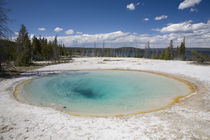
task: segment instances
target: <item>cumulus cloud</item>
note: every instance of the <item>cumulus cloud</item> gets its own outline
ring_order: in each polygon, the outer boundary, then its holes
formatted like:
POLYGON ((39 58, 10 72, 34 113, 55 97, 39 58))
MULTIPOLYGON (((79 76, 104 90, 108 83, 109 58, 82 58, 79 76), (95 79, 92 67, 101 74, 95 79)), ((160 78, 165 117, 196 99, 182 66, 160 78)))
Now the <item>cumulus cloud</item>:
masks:
POLYGON ((159 20, 166 19, 169 17, 166 15, 163 15, 155 17, 155 20, 159 20))
MULTIPOLYGON (((94 34, 85 34, 69 36, 58 36, 58 40, 59 40, 65 44, 65 46, 75 46, 84 45, 93 44, 93 42, 101 42, 105 41, 107 45, 107 43, 120 44, 128 42, 132 42, 134 39, 135 38, 131 37, 133 35, 127 32, 117 31, 115 32, 108 33, 94 34)), ((53 40, 54 37, 46 37, 50 40, 53 40)))
POLYGON ((58 27, 57 26, 54 30, 55 32, 59 32, 63 30, 62 28, 58 27))
POLYGON ((169 24, 167 26, 160 29, 156 29, 154 30, 158 31, 164 35, 161 36, 168 36, 168 38, 175 39, 178 41, 184 36, 187 38, 187 42, 189 47, 210 47, 210 20, 209 20, 205 23, 201 22, 197 23, 192 23, 192 21, 190 20, 188 21, 183 22, 179 23, 169 24))
MULTIPOLYGON (((117 31, 108 33, 92 34, 77 34, 66 36, 58 36, 57 38, 59 43, 65 44, 66 47, 94 47, 94 42, 96 42, 96 47, 101 47, 103 46, 103 42, 105 42, 105 47, 122 47, 131 46, 135 47, 144 48, 146 43, 150 40, 151 47, 156 48, 160 48, 167 47, 169 44, 170 40, 174 40, 174 46, 179 46, 184 36, 186 37, 186 46, 189 47, 210 47, 210 20, 205 23, 199 22, 201 23, 194 23, 193 25, 192 21, 188 21, 180 23, 169 24, 165 27, 163 27, 160 29, 155 29, 160 33, 156 35, 142 34, 125 32, 121 31, 117 31), (178 28, 182 27, 182 29, 178 28)), ((54 36, 44 36, 49 40, 54 40, 54 36)), ((14 40, 18 37, 16 36, 17 37, 13 37, 13 41, 14 40)), ((31 33, 30 38, 34 37, 31 33)))
POLYGON ((68 30, 64 32, 68 35, 74 34, 74 30, 72 29, 68 29, 68 30))
MULTIPOLYGON (((105 42, 105 47, 124 47, 131 46, 135 47, 144 48, 146 43, 150 40, 151 46, 152 48, 167 47, 169 44, 170 40, 174 40, 174 46, 179 46, 184 36, 186 37, 186 47, 210 47, 210 19, 206 22, 202 22, 192 23, 194 22, 190 20, 188 21, 177 23, 171 23, 159 29, 153 29, 159 33, 151 35, 147 34, 142 34, 125 32, 121 31, 117 31, 108 33, 90 34, 83 34, 80 32, 75 32, 77 33, 72 35, 66 36, 58 36, 58 42, 61 43, 65 44, 66 47, 94 47, 94 42, 96 42, 96 47, 101 47, 103 46, 103 42, 105 42)), ((54 38, 54 36, 45 36, 47 39, 52 41, 54 38)), ((30 34, 30 38, 32 38, 34 34, 30 34)), ((14 40, 18 37, 16 36, 12 38, 14 40)))
POLYGON ((41 31, 45 31, 47 29, 39 27, 38 30, 41 31))
POLYGON ((144 21, 149 21, 151 19, 147 18, 144 18, 144 21))
POLYGON ((160 31, 162 33, 183 33, 183 32, 187 33, 191 32, 192 33, 198 31, 196 30, 207 29, 209 28, 209 21, 206 23, 201 23, 203 22, 192 24, 192 22, 190 19, 189 21, 181 22, 182 23, 168 24, 167 26, 160 29, 155 29, 156 31, 160 31))
POLYGON ((126 8, 130 10, 135 10, 135 6, 134 3, 131 3, 127 5, 126 8))
MULTIPOLYGON (((171 39, 172 40, 174 41, 174 46, 179 46, 184 36, 186 37, 186 46, 189 47, 209 47, 210 41, 210 20, 205 23, 201 22, 197 23, 193 23, 192 21, 187 21, 179 23, 168 24, 168 25, 159 29, 154 29, 160 33, 160 34, 156 35, 142 34, 125 32, 121 31, 117 31, 108 33, 94 34, 77 34, 69 36, 58 36, 58 41, 64 43, 66 47, 72 46, 77 47, 93 47, 94 42, 96 42, 96 46, 98 47, 102 47, 104 41, 106 45, 104 46, 107 47, 115 47, 130 46, 144 48, 147 41, 150 41, 151 45, 151 47, 167 47, 171 39)), ((49 36, 47 37, 50 41, 54 39, 54 36, 49 36)))
POLYGON ((132 3, 131 3, 127 5, 126 6, 127 9, 131 10, 135 10, 136 6, 138 6, 142 3, 138 2, 136 4, 132 3))
POLYGON ((184 10, 183 9, 195 6, 195 5, 200 3, 202 0, 184 0, 184 1, 180 3, 178 9, 184 10))
POLYGON ((81 35, 83 33, 81 32, 75 32, 79 35, 81 35))
POLYGON ((34 34, 30 34, 30 38, 31 40, 34 36, 34 34))
MULTIPOLYGON (((168 45, 168 41, 168 37, 158 36, 152 36, 143 34, 139 35, 139 34, 128 33, 128 32, 117 31, 115 32, 99 34, 87 34, 68 36, 58 36, 57 38, 60 43, 64 43, 66 47, 71 47, 69 46, 78 47, 84 46, 87 47, 93 47, 94 42, 96 42, 96 46, 98 47, 102 47, 102 43, 105 42, 106 46, 104 47, 114 47, 131 46, 140 47, 144 48, 146 42, 149 41, 152 43, 157 43, 156 47, 164 47, 168 45), (163 45, 164 40, 167 40, 166 43, 166 45, 163 45)), ((54 36, 48 36, 47 39, 49 40, 53 40, 54 38, 54 36)))
POLYGON ((18 32, 14 32, 15 36, 16 35, 20 34, 18 32))
POLYGON ((199 11, 195 8, 190 8, 190 12, 197 12, 199 11))

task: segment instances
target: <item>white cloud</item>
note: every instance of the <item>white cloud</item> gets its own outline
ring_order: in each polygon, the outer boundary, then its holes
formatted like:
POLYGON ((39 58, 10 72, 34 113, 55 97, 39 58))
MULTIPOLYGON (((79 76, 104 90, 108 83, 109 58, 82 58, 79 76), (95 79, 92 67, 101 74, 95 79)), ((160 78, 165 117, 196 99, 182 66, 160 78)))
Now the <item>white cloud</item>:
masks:
POLYGON ((30 34, 30 38, 31 40, 34 36, 34 34, 30 34))
MULTIPOLYGON (((110 32, 111 33, 89 34, 77 34, 66 36, 58 36, 58 42, 60 43, 64 43, 66 47, 93 47, 94 42, 96 42, 96 47, 102 47, 103 43, 104 40, 105 44, 105 47, 116 47, 131 46, 135 47, 144 48, 147 41, 150 41, 151 45, 151 47, 167 47, 171 39, 172 40, 174 41, 174 47, 179 46, 184 36, 186 37, 186 46, 189 47, 210 47, 210 20, 205 23, 201 22, 197 23, 192 23, 192 21, 188 21, 179 23, 168 24, 168 25, 159 29, 155 29, 160 33, 156 35, 132 33, 120 31, 110 32)), ((45 36, 47 39, 52 41, 54 38, 54 36, 45 36)), ((16 36, 17 37, 13 37, 13 41, 14 40, 18 37, 16 36)), ((33 37, 32 33, 29 37, 33 37)))
POLYGON ((45 31, 47 29, 39 27, 38 30, 41 31, 45 31))
POLYGON ((190 8, 190 12, 197 12, 199 11, 195 8, 190 8))
MULTIPOLYGON (((135 47, 144 48, 147 41, 150 41, 151 45, 151 47, 167 47, 171 39, 172 40, 174 41, 174 45, 175 47, 179 45, 184 36, 186 37, 186 47, 210 47, 210 19, 206 22, 202 22, 192 23, 194 22, 190 20, 188 21, 177 23, 172 23, 159 29, 155 29, 155 31, 158 31, 156 35, 155 34, 151 35, 147 34, 129 33, 130 32, 117 31, 108 33, 90 34, 84 34, 76 32, 77 33, 72 35, 66 36, 58 36, 58 42, 60 43, 64 43, 66 47, 93 47, 94 42, 96 42, 96 47, 102 47, 103 45, 103 40, 105 43, 105 47, 116 47, 131 46, 135 47)), ((53 40, 55 36, 44 36, 49 40, 53 40)), ((32 38, 34 34, 30 34, 30 38, 32 38)), ((12 38, 14 40, 18 37, 16 36, 12 38)))
POLYGON ((75 32, 79 35, 84 34, 81 32, 75 32))
POLYGON ((167 26, 160 29, 155 29, 156 31, 160 31, 162 33, 185 33, 183 32, 188 33, 192 32, 191 33, 198 31, 197 30, 205 29, 209 28, 209 20, 206 24, 201 22, 199 23, 192 24, 192 22, 190 19, 189 21, 181 22, 182 23, 168 24, 167 26))
POLYGON ((14 32, 15 36, 16 35, 20 34, 18 32, 14 32))
POLYGON ((62 28, 58 27, 57 26, 54 30, 55 32, 59 32, 63 30, 62 28))
POLYGON ((127 5, 126 6, 127 9, 131 10, 135 10, 136 6, 138 6, 142 3, 138 2, 136 4, 132 3, 131 3, 127 5))
POLYGON ((184 0, 184 1, 180 3, 178 9, 184 10, 183 9, 195 6, 195 5, 200 3, 202 0, 184 0))
POLYGON ((74 34, 74 30, 72 29, 68 29, 68 30, 64 32, 68 35, 74 34))
MULTIPOLYGON (((185 35, 186 39, 186 46, 189 47, 210 47, 210 20, 205 23, 201 22, 197 23, 192 23, 192 21, 188 21, 179 23, 169 24, 165 27, 159 28, 161 29, 155 29, 161 34, 155 35, 141 34, 118 31, 109 33, 93 34, 77 34, 69 36, 58 36, 58 41, 64 43, 66 47, 72 46, 77 47, 93 47, 94 42, 96 42, 96 47, 102 47, 103 40, 106 43, 105 47, 113 47, 132 46, 136 46, 142 48, 144 48, 146 42, 150 40, 151 46, 152 47, 167 47, 171 39, 172 40, 174 41, 174 46, 176 46, 180 45, 181 41, 185 35)), ((49 40, 53 40, 55 36, 47 37, 49 40)))
POLYGON ((171 39, 174 39, 178 41, 185 36, 187 39, 187 46, 190 47, 210 47, 210 20, 207 21, 207 23, 200 22, 198 23, 194 23, 194 25, 190 19, 189 21, 181 22, 182 23, 168 24, 167 26, 160 29, 155 29, 155 30, 160 32, 164 35, 161 36, 166 36, 171 39))
POLYGON ((130 10, 135 10, 135 6, 134 3, 131 3, 127 5, 126 8, 130 10))
MULTIPOLYGON (((58 40, 62 40, 61 43, 62 41, 65 45, 66 46, 78 45, 83 44, 92 44, 94 42, 101 42, 105 41, 107 43, 116 43, 116 44, 124 42, 128 42, 132 41, 131 37, 129 40, 128 37, 125 41, 126 36, 130 35, 130 33, 126 33, 121 31, 117 31, 115 32, 108 33, 94 34, 85 34, 69 36, 58 36, 58 40)), ((53 40, 54 37, 48 37, 48 39, 53 40)))
POLYGON ((149 21, 151 19, 147 18, 144 18, 144 21, 149 21))
POLYGON ((162 15, 154 18, 156 19, 154 20, 158 20, 167 19, 169 17, 166 15, 162 15))
MULTIPOLYGON (((119 31, 117 31, 115 32, 99 34, 91 34, 93 35, 87 34, 80 35, 66 36, 58 36, 58 41, 64 43, 67 47, 71 46, 78 47, 84 46, 82 47, 93 47, 93 43, 96 42, 96 47, 102 47, 102 43, 105 42, 106 46, 104 47, 114 47, 131 46, 140 47, 144 48, 146 42, 150 40, 151 44, 155 44, 156 43, 155 47, 165 47, 168 45, 169 41, 167 36, 159 36, 161 35, 156 36, 152 36, 143 34, 131 33, 119 31)), ((54 36, 50 36, 46 38, 49 40, 53 40, 54 38, 54 36)))

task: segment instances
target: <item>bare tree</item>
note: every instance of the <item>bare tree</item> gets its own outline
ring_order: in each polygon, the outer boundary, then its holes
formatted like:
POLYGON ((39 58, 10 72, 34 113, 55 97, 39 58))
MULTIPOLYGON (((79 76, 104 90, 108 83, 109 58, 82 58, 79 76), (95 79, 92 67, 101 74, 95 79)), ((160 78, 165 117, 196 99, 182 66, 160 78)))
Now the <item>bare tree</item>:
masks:
POLYGON ((96 57, 96 42, 94 42, 94 57, 96 57))
POLYGON ((3 3, 1 0, 0 5, 0 71, 4 69, 3 68, 2 63, 6 61, 6 59, 7 55, 6 57, 4 50, 5 52, 4 46, 4 42, 1 40, 6 39, 7 39, 8 36, 11 32, 7 26, 9 19, 7 15, 7 14, 9 11, 8 9, 4 8, 4 5, 7 3, 3 3))
POLYGON ((170 47, 169 45, 171 52, 171 58, 172 60, 174 56, 173 49, 173 40, 170 40, 170 47))
POLYGON ((105 43, 103 39, 102 50, 102 58, 104 55, 104 51, 105 43))
POLYGON ((151 58, 151 51, 150 47, 150 43, 149 40, 145 46, 145 48, 144 57, 147 58, 151 58))
POLYGON ((9 12, 9 9, 4 8, 4 5, 7 3, 1 2, 0 3, 0 39, 4 39, 8 37, 8 36, 11 32, 9 28, 8 29, 7 25, 9 21, 9 17, 8 19, 7 13, 9 12))

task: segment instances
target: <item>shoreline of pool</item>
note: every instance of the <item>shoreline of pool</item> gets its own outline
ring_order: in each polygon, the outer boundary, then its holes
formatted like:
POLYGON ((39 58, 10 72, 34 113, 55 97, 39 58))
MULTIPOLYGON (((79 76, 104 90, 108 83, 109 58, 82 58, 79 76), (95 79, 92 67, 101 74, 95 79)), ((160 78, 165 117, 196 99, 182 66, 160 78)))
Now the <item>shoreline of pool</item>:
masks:
MULTIPOLYGON (((75 70, 78 71, 108 71, 112 70, 117 71, 122 71, 139 72, 143 72, 157 75, 169 78, 181 82, 187 86, 190 91, 190 92, 186 94, 181 96, 177 96, 173 98, 172 99, 168 104, 158 108, 150 109, 146 111, 135 112, 131 113, 120 114, 114 115, 100 115, 94 114, 96 115, 85 114, 81 114, 68 111, 60 107, 55 105, 51 106, 37 105, 30 103, 26 101, 20 100, 18 97, 19 87, 34 79, 39 78, 37 77, 33 78, 22 81, 16 85, 14 90, 13 94, 16 100, 22 103, 23 103, 36 106, 45 108, 48 107, 55 109, 59 111, 64 112, 70 115, 84 117, 117 117, 130 116, 154 112, 164 110, 174 105, 189 96, 193 94, 196 94, 197 86, 193 84, 186 80, 182 79, 182 78, 171 75, 158 72, 151 71, 147 71, 132 69, 126 70, 128 69, 86 69, 82 70, 75 70)), ((71 72, 70 70, 69 72, 71 72)), ((64 73, 63 71, 62 73, 64 73)), ((58 74, 57 72, 56 74, 58 74)))

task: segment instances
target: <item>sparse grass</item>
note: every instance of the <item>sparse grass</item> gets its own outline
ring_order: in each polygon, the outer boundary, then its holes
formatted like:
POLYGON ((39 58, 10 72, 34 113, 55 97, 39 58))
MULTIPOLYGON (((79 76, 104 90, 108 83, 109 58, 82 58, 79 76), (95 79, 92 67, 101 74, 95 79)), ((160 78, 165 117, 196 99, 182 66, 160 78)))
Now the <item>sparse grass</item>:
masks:
POLYGON ((197 65, 210 66, 210 62, 209 61, 207 62, 201 63, 194 61, 189 64, 192 64, 197 65))
POLYGON ((24 72, 32 70, 41 68, 45 66, 57 64, 70 62, 68 61, 70 60, 62 60, 55 62, 51 61, 49 64, 49 62, 43 63, 38 63, 34 62, 32 65, 28 66, 15 66, 11 65, 6 67, 4 71, 0 71, 0 81, 6 79, 15 77, 19 75, 24 72))
POLYGON ((5 69, 7 70, 1 71, 0 72, 0 81, 4 79, 16 77, 17 76, 21 74, 19 73, 27 72, 25 71, 36 69, 43 67, 43 66, 34 65, 32 66, 27 66, 29 67, 24 66, 18 67, 20 66, 16 67, 13 67, 5 69))

